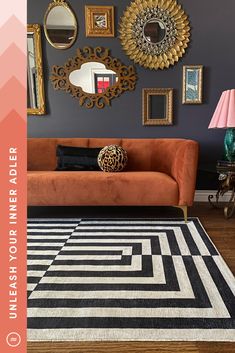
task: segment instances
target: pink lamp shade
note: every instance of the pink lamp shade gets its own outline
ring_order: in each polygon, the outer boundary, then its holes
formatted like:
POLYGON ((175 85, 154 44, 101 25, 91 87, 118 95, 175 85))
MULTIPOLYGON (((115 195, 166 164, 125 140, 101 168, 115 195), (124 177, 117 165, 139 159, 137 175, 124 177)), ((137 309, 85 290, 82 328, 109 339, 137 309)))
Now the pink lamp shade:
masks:
POLYGON ((223 92, 218 103, 215 111, 209 125, 209 128, 235 128, 235 89, 231 89, 233 90, 228 90, 223 92))

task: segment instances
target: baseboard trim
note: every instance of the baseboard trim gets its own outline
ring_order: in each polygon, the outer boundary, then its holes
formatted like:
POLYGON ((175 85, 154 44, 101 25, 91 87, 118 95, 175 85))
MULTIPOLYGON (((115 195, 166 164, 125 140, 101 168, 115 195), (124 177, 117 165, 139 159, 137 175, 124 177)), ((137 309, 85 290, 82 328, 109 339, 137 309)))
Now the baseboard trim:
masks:
MULTIPOLYGON (((196 190, 194 200, 196 202, 208 202, 208 197, 209 195, 213 195, 215 200, 215 196, 217 192, 217 190, 196 190)), ((220 197, 220 201, 223 202, 228 202, 231 196, 231 192, 227 192, 223 197, 220 197)))

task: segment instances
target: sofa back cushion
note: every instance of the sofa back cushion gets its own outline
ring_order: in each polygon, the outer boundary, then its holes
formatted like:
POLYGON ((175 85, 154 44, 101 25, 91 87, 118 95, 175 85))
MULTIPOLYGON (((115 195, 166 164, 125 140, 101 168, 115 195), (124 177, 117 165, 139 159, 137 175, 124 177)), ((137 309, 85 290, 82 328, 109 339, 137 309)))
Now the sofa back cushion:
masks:
POLYGON ((57 145, 87 147, 103 147, 107 145, 114 144, 122 146, 127 151, 128 157, 128 164, 126 170, 137 171, 158 171, 170 174, 171 171, 169 169, 171 165, 170 160, 173 161, 177 150, 188 140, 178 139, 136 139, 102 138, 28 138, 28 170, 35 171, 43 170, 47 171, 56 169, 56 149, 57 145))
POLYGON ((34 171, 38 171, 42 170, 47 171, 51 171, 56 169, 57 163, 56 151, 57 145, 69 146, 84 147, 103 147, 110 144, 121 144, 121 139, 102 139, 72 138, 28 138, 28 149, 27 153, 28 165, 28 170, 34 171))

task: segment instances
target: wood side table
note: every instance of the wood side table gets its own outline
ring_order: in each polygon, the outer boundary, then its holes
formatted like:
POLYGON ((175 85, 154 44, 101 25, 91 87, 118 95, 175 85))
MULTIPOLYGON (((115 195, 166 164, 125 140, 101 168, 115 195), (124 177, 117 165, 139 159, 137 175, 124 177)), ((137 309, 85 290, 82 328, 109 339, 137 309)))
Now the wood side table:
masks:
POLYGON ((211 205, 216 208, 220 208, 219 205, 219 201, 220 197, 221 197, 229 191, 231 191, 231 195, 229 200, 224 207, 224 214, 226 219, 227 219, 231 218, 235 210, 235 162, 223 161, 218 161, 216 166, 216 170, 219 175, 219 182, 220 182, 218 190, 215 197, 215 201, 216 202, 212 201, 213 197, 215 196, 211 195, 208 196, 208 200, 211 205))

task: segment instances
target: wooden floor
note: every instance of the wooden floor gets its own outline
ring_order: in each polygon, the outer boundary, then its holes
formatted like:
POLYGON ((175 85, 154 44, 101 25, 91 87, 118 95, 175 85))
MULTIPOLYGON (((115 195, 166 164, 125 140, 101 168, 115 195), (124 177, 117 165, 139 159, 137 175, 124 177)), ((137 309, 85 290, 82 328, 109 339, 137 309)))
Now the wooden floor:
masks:
MULTIPOLYGON (((217 353, 221 353, 225 352, 230 353, 235 352, 235 343, 181 342, 86 342, 61 342, 57 343, 41 342, 28 342, 28 353, 123 353, 151 353, 155 352, 162 353, 217 353)), ((193 216, 198 217, 219 251, 234 274, 235 274, 235 215, 229 220, 224 219, 222 210, 211 209, 209 205, 205 203, 196 203, 189 212, 189 216, 193 216)), ((60 217, 64 216, 77 217, 175 217, 182 216, 179 209, 148 207, 128 208, 71 208, 43 209, 34 208, 29 211, 29 217, 60 217)))

